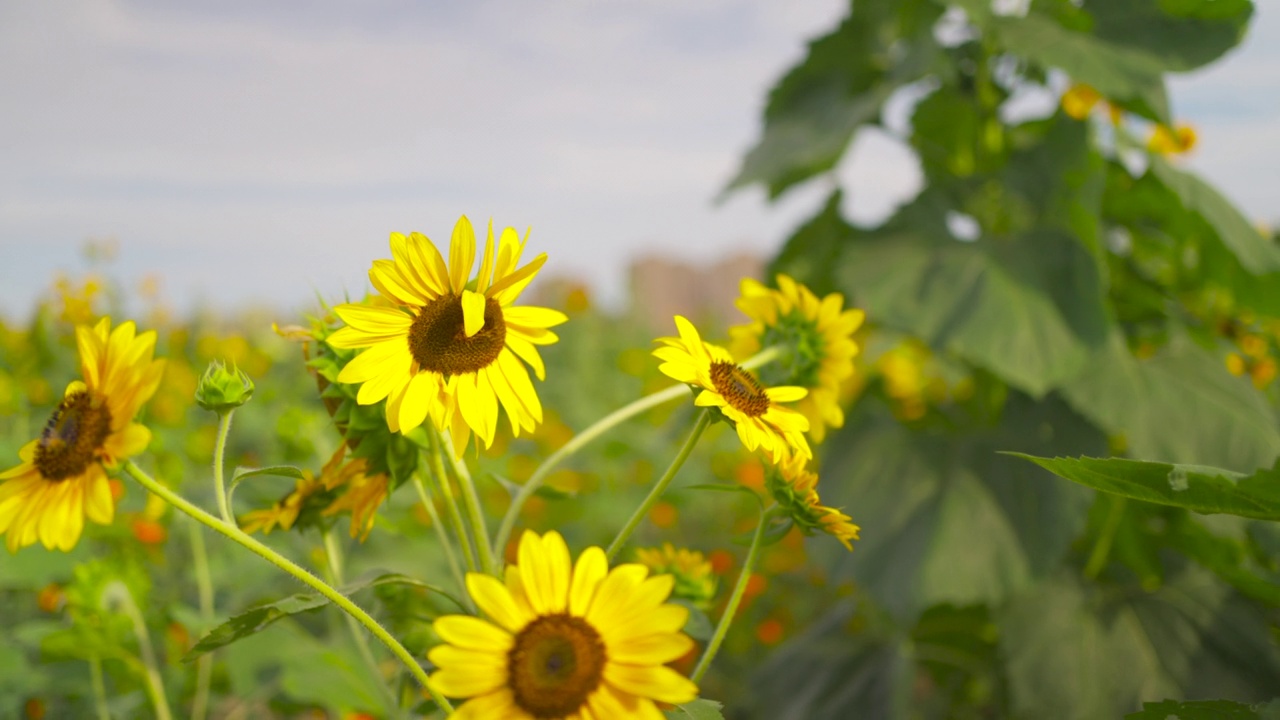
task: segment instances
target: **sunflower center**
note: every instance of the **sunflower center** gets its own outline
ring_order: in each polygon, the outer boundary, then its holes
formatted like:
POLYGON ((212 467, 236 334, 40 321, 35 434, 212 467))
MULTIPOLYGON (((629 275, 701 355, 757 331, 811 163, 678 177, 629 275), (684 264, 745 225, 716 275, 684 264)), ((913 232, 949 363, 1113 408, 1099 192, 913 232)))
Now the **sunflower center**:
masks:
POLYGON ((760 373, 763 380, 770 386, 792 385, 811 388, 819 385, 819 373, 825 354, 825 339, 816 322, 796 310, 779 318, 776 324, 767 326, 760 341, 762 347, 781 346, 789 350, 782 358, 761 368, 760 373))
POLYGON ((483 327, 473 336, 466 337, 461 296, 454 294, 441 296, 422 308, 409 329, 408 343, 411 354, 421 368, 447 376, 477 372, 493 363, 498 357, 505 345, 506 328, 500 304, 496 299, 486 298, 483 327))
POLYGON ((733 362, 712 362, 710 374, 715 390, 721 394, 730 406, 751 417, 763 415, 769 409, 770 401, 763 387, 754 377, 733 362))
POLYGON ((96 406, 87 392, 77 392, 67 396, 61 401, 43 430, 35 450, 34 464, 45 480, 60 481, 82 474, 95 460, 111 431, 111 414, 105 405, 96 406))
POLYGON ((565 614, 541 616, 529 624, 515 638, 515 643, 508 655, 508 670, 515 703, 523 710, 539 720, 564 717, 574 714, 585 704, 588 697, 600 684, 607 658, 603 641, 598 632, 583 619, 565 614))

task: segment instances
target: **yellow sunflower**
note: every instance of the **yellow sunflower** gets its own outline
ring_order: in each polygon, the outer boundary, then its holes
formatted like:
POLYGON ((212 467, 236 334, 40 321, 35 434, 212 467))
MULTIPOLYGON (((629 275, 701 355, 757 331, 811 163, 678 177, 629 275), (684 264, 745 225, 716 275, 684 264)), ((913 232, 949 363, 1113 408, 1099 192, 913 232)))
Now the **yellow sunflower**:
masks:
POLYGON ((840 399, 842 386, 854 378, 854 358, 860 350, 852 337, 866 316, 860 309, 843 309, 844 299, 840 293, 832 293, 820 299, 810 290, 783 273, 777 276, 778 289, 771 289, 752 279, 743 279, 737 305, 753 322, 730 329, 731 347, 736 357, 745 358, 766 347, 781 346, 789 352, 783 358, 760 369, 761 376, 767 384, 793 384, 809 389, 809 393, 795 408, 809 420, 811 435, 816 443, 823 441, 827 427, 841 427, 845 421, 840 399))
POLYGON ((728 350, 702 341, 695 327, 685 317, 675 316, 679 337, 658 339, 664 345, 653 353, 664 362, 659 369, 674 380, 703 388, 694 401, 699 406, 717 407, 732 421, 743 444, 752 451, 761 447, 776 464, 795 452, 807 458, 813 455, 803 433, 809 429, 809 421, 797 411, 783 407, 777 403, 800 400, 808 394, 805 388, 796 386, 766 387, 754 376, 736 364, 728 350))
POLYGON ((685 607, 666 603, 675 582, 670 575, 651 576, 642 564, 623 564, 610 570, 602 548, 588 547, 573 565, 564 539, 554 531, 540 537, 527 530, 519 543, 517 564, 508 568, 505 582, 483 574, 469 573, 466 583, 470 595, 489 620, 468 616, 448 616, 437 619, 433 626, 445 643, 430 650, 429 658, 438 668, 429 679, 436 690, 449 697, 468 699, 451 717, 481 720, 548 720, 556 718, 611 720, 616 718, 663 719, 654 701, 677 704, 693 700, 698 692, 695 684, 666 665, 693 649, 693 641, 681 632, 689 614, 685 607))
POLYGON ((395 307, 346 304, 334 308, 346 325, 326 340, 334 348, 368 348, 342 369, 338 381, 361 385, 356 401, 364 406, 386 399, 386 420, 391 431, 411 431, 430 417, 437 429, 451 431, 455 453, 461 456, 472 431, 490 447, 498 421, 499 404, 505 409, 513 432, 530 431, 542 420, 542 408, 525 366, 526 362, 542 381, 546 372, 537 347, 559 340, 549 329, 566 321, 566 315, 552 309, 512 305, 547 260, 545 253, 518 268, 524 245, 513 228, 505 228, 496 244, 491 222, 478 275, 471 281, 477 243, 470 221, 463 215, 453 230, 448 265, 433 243, 421 233, 390 235, 392 260, 375 260, 368 276, 382 297, 395 307))
POLYGON ((785 509, 798 527, 807 534, 819 530, 833 536, 843 544, 848 550, 852 550, 851 540, 858 540, 860 528, 851 522, 851 518, 837 509, 822 505, 817 490, 818 475, 807 469, 805 459, 795 456, 778 466, 778 470, 770 473, 766 483, 771 494, 781 507, 785 509))
POLYGON ((0 533, 7 533, 6 544, 11 552, 39 541, 47 548, 68 551, 78 542, 86 516, 99 524, 110 524, 114 515, 114 503, 104 466, 111 467, 145 449, 152 435, 146 427, 132 420, 142 405, 154 394, 160 382, 165 361, 153 358, 156 336, 154 330, 139 334, 131 321, 111 330, 109 318, 103 318, 95 327, 81 326, 75 331, 84 381, 72 381, 40 436, 19 449, 20 465, 0 474, 0 533))

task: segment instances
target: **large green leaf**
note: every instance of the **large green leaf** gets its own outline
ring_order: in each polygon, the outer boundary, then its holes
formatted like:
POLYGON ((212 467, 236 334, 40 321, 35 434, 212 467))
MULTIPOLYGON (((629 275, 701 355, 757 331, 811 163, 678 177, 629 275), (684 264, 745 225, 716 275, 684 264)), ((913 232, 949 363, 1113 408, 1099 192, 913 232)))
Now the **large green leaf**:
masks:
POLYGON ((1151 158, 1150 172, 1167 186, 1182 202, 1186 209, 1198 214, 1216 230, 1222 243, 1234 253, 1245 269, 1256 275, 1280 271, 1280 246, 1249 222, 1238 209, 1211 186, 1192 173, 1178 169, 1159 156, 1151 158))
POLYGON ((824 502, 844 508, 863 529, 855 553, 830 552, 833 573, 851 577, 892 614, 907 621, 934 604, 998 603, 1051 573, 1083 526, 1090 494, 1041 471, 1026 472, 1018 461, 996 454, 1004 442, 1024 448, 1102 448, 1103 440, 1096 430, 1054 398, 1037 403, 1016 393, 1008 402, 999 426, 961 431, 913 431, 891 421, 860 412, 831 444, 822 479, 824 502))
POLYGON ((1087 720, 1112 717, 1137 710, 1142 699, 1223 694, 1254 700, 1263 699, 1280 673, 1280 658, 1266 634, 1264 617, 1205 571, 1189 565, 1164 586, 1148 594, 1135 588, 1096 587, 1084 584, 1077 573, 1066 573, 1010 604, 998 621, 1014 713, 1020 717, 1048 717, 1087 720))
POLYGON ((1141 458, 1252 469, 1270 466, 1280 451, 1280 433, 1274 412, 1247 381, 1230 375, 1218 359, 1183 337, 1176 337, 1151 358, 1137 359, 1129 350, 1118 332, 1104 348, 1093 357, 1080 376, 1065 385, 1062 392, 1075 409, 1112 434, 1125 437, 1129 454, 1141 458))
POLYGON ((700 698, 687 703, 679 705, 665 713, 666 717, 675 720, 724 720, 721 711, 722 703, 700 698))
POLYGON ((940 5, 922 0, 861 0, 853 4, 853 12, 833 32, 812 42, 806 60, 792 69, 772 90, 765 113, 765 127, 761 139, 748 153, 739 172, 729 185, 730 190, 758 182, 767 186, 771 197, 776 197, 790 187, 835 166, 859 126, 877 121, 884 101, 900 87, 923 76, 936 58, 936 46, 931 39, 931 27, 942 10, 940 5))
POLYGON ((1012 385, 1037 397, 1080 372, 1095 347, 1104 345, 1108 324, 1097 266, 1087 250, 1067 235, 1054 231, 1042 231, 1007 241, 963 243, 931 231, 905 227, 847 246, 837 275, 841 287, 881 323, 920 336, 935 348, 947 350, 993 372, 1012 385))
POLYGON ((1062 477, 1094 489, 1143 501, 1183 508, 1202 514, 1222 513, 1258 519, 1280 521, 1280 466, 1248 475, 1206 466, 1171 464, 1115 458, 1048 458, 1016 453, 1009 453, 1031 461, 1062 477))
POLYGON ((1035 63, 1044 68, 1060 68, 1075 80, 1093 86, 1103 95, 1157 122, 1170 122, 1167 97, 1162 74, 1167 68, 1159 58, 1121 42, 1111 42, 1101 37, 1067 28, 1051 17, 1033 12, 1022 18, 994 17, 990 27, 1005 50, 1035 63))
POLYGON ((768 275, 771 279, 778 272, 787 273, 802 281, 817 293, 824 294, 833 290, 835 285, 834 272, 839 266, 840 253, 844 244, 858 231, 845 221, 840 211, 843 193, 837 190, 830 195, 820 212, 796 230, 770 265, 768 275))
POLYGON ((1083 7, 1093 19, 1092 32, 1101 39, 1114 44, 1142 51, 1159 61, 1165 70, 1177 72, 1192 70, 1216 60, 1242 40, 1253 9, 1249 0, 1085 0, 1083 7))
POLYGON ((1264 704, 1248 705, 1228 700, 1186 701, 1165 700, 1160 702, 1144 702, 1142 711, 1126 715, 1125 720, 1168 720, 1173 717, 1182 720, 1280 720, 1280 700, 1273 700, 1264 704))

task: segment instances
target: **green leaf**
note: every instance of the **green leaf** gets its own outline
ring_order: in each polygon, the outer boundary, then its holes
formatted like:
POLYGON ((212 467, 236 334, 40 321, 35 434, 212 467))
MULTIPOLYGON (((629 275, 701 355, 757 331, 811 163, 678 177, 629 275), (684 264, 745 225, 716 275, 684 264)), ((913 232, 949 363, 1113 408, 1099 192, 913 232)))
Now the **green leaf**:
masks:
POLYGON ((931 36, 933 22, 942 13, 939 5, 918 0, 887 2, 854 2, 853 11, 833 32, 812 42, 806 59, 787 73, 771 92, 765 115, 764 135, 744 158, 742 167, 726 189, 731 190, 759 182, 767 186, 771 197, 776 197, 792 186, 832 168, 843 154, 858 127, 878 120, 883 103, 899 88, 926 75, 938 54, 931 36))
POLYGON ((766 276, 771 278, 780 272, 787 273, 803 281, 816 293, 823 294, 834 290, 835 284, 833 273, 839 266, 839 257, 843 244, 858 231, 846 222, 839 211, 844 194, 836 189, 828 198, 822 210, 793 233, 769 267, 766 276))
POLYGON ((1069 236, 1057 231, 1040 231, 1011 241, 963 243, 927 230, 923 233, 902 226, 877 238, 848 245, 837 273, 843 289, 854 296, 873 318, 886 325, 916 334, 937 349, 944 349, 989 370, 1016 387, 1037 397, 1079 373, 1095 348, 1105 344, 1108 324, 1098 269, 1091 255, 1069 236))
POLYGON ((229 484, 228 492, 233 491, 241 482, 252 477, 269 476, 303 479, 305 476, 303 471, 297 467, 286 465, 252 468, 237 467, 233 472, 232 478, 229 484))
POLYGON ((1176 195, 1187 209, 1198 214, 1215 229, 1222 243, 1234 253, 1246 270, 1256 275, 1280 271, 1280 246, 1264 235, 1242 215, 1238 209, 1211 186, 1192 173, 1177 169, 1164 158, 1152 156, 1150 171, 1176 195))
POLYGON ((1055 397, 1036 404, 1022 394, 1011 395, 999 427, 976 427, 954 432, 935 430, 915 432, 891 420, 856 413, 832 442, 824 468, 822 497, 824 504, 844 508, 861 528, 861 538, 853 554, 834 548, 826 553, 834 575, 849 576, 891 614, 905 621, 936 604, 1000 603, 1053 572, 1084 525, 1090 494, 1040 471, 1025 472, 1015 460, 996 455, 1003 444, 1014 443, 1023 448, 1103 448, 1103 437, 1055 397))
POLYGON ((1094 489, 1143 501, 1183 508, 1202 514, 1223 513, 1245 517, 1275 521, 1280 520, 1280 465, 1270 470, 1261 470, 1251 475, 1205 466, 1161 463, 1115 458, 1047 458, 1015 453, 1004 453, 1031 461, 1062 477, 1094 489))
POLYGON ((1113 435, 1123 436, 1131 455, 1144 458, 1159 458, 1174 462, 1252 468, 1270 466, 1280 452, 1280 433, 1274 412, 1247 380, 1230 375, 1218 358, 1178 335, 1151 358, 1135 359, 1118 331, 1104 348, 1093 356, 1081 374, 1063 387, 1064 396, 1076 410, 1113 435))
POLYGON ((1249 0, 1086 0, 1082 8, 1093 18, 1093 33, 1100 39, 1144 53, 1156 59, 1166 71, 1183 72, 1198 68, 1219 58, 1242 40, 1253 9, 1249 0))
POLYGON ((1166 68, 1159 58, 1120 42, 1114 42, 1088 33, 1069 30, 1050 17, 1033 12, 1022 18, 997 17, 993 19, 991 27, 1004 50, 1033 62, 1044 68, 1057 68, 1066 72, 1073 80, 1091 85, 1103 95, 1154 121, 1169 124, 1170 120, 1167 96, 1162 75, 1166 68))
POLYGON ((673 710, 666 711, 666 717, 678 720, 688 719, 693 720, 723 720, 724 715, 720 712, 724 704, 714 701, 700 698, 688 703, 676 706, 673 710))
POLYGON ((1126 720, 1168 720, 1173 717, 1182 720, 1280 720, 1280 698, 1264 704, 1248 705, 1228 700, 1186 701, 1167 700, 1159 702, 1144 702, 1142 711, 1125 715, 1126 720))
POLYGON ((1227 692, 1242 696, 1256 696, 1280 675, 1280 655, 1267 637, 1265 617, 1205 571, 1189 564, 1158 590, 1146 593, 1135 587, 1118 588, 1085 584, 1076 572, 1067 572, 1011 603, 999 618, 1001 652, 1004 658, 1014 716, 1088 720, 1113 717, 1138 709, 1141 699, 1153 697, 1212 695, 1227 692))
MULTIPOLYGON (((293 595, 280 600, 260 605, 232 617, 209 632, 182 658, 183 662, 191 662, 201 655, 263 631, 276 622, 287 617, 314 610, 329 604, 330 600, 318 594, 311 593, 293 595)), ((349 595, 373 587, 392 584, 409 585, 428 589, 448 598, 461 608, 461 604, 447 593, 437 587, 398 573, 370 574, 367 579, 359 580, 341 589, 342 594, 349 595)))

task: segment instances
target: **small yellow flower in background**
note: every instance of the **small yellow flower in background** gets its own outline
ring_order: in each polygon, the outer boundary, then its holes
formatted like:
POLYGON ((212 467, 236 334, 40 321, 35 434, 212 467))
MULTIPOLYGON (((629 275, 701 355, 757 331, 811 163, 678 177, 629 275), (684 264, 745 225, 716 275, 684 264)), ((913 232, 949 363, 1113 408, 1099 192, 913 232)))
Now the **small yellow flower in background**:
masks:
MULTIPOLYGON (((347 481, 345 492, 325 509, 321 515, 331 516, 345 510, 351 512, 350 536, 363 542, 367 538, 373 527, 377 508, 385 501, 389 494, 389 478, 384 472, 367 477, 362 469, 347 481)), ((363 458, 350 464, 363 463, 363 458)))
POLYGON ((749 450, 763 449, 773 462, 780 462, 794 452, 804 457, 812 457, 812 452, 803 434, 809 427, 809 421, 797 411, 777 404, 803 399, 809 392, 804 388, 793 386, 765 388, 756 377, 736 364, 728 350, 702 341, 695 327, 683 316, 675 316, 679 337, 658 339, 664 346, 653 352, 663 363, 659 369, 672 379, 702 388, 695 400, 696 405, 717 408, 735 425, 740 439, 749 450))
POLYGON ((323 489, 323 484, 308 471, 304 471, 304 478, 297 479, 293 490, 270 508, 251 511, 245 514, 239 521, 242 530, 247 533, 261 531, 266 535, 277 527, 288 531, 297 520, 307 499, 323 489))
POLYGON ((1065 113, 1074 119, 1081 120, 1087 118, 1094 108, 1102 99, 1101 94, 1091 86, 1081 83, 1075 83, 1061 96, 1061 105, 1065 113))
POLYGON ((489 447, 493 442, 500 404, 507 414, 513 433, 532 430, 542 419, 542 408, 525 366, 526 362, 542 380, 546 371, 536 346, 554 343, 559 338, 548 329, 567 321, 564 313, 544 308, 512 305, 547 260, 545 253, 518 268, 524 245, 513 228, 505 229, 496 243, 491 225, 477 277, 471 280, 477 241, 470 221, 463 215, 453 230, 448 265, 431 240, 416 232, 407 237, 393 232, 390 242, 393 259, 375 261, 368 277, 383 299, 395 307, 345 303, 333 309, 347 325, 326 339, 334 348, 367 348, 340 372, 339 382, 361 385, 356 402, 365 406, 386 399, 386 420, 392 432, 406 432, 421 425, 429 416, 436 428, 451 431, 455 454, 461 456, 472 432, 489 447))
POLYGON ((1264 389, 1270 385, 1277 375, 1277 363, 1272 357, 1265 357, 1255 362, 1249 372, 1255 388, 1264 389))
POLYGON ((154 330, 139 334, 131 321, 111 330, 109 318, 103 318, 95 327, 77 326, 76 335, 83 381, 73 381, 39 437, 19 449, 20 464, 0 475, 0 533, 7 533, 6 544, 11 552, 39 541, 47 548, 69 551, 77 544, 86 517, 100 524, 110 524, 114 516, 114 503, 104 466, 114 468, 121 460, 144 451, 151 438, 149 429, 132 420, 144 403, 154 394, 160 382, 166 361, 153 358, 156 336, 154 330))
POLYGON ((1151 152, 1162 155, 1173 155, 1189 153, 1195 146, 1197 141, 1197 134, 1192 126, 1181 124, 1173 128, 1163 125, 1157 125, 1148 140, 1147 147, 1151 152))
POLYGON ((783 273, 776 276, 778 289, 774 290, 753 279, 742 280, 737 306, 753 322, 730 329, 734 356, 744 359, 766 347, 779 346, 787 348, 788 356, 761 369, 760 373, 764 383, 772 385, 794 385, 807 388, 810 392, 796 404, 796 409, 809 420, 809 432, 815 442, 823 442, 827 427, 843 427, 844 415, 840 401, 842 390, 854 377, 854 358, 860 351, 852 336, 865 320, 865 312, 855 309, 844 309, 844 297, 839 293, 831 293, 820 299, 808 288, 783 273))
POLYGON ((466 577, 468 592, 488 619, 457 615, 438 618, 433 626, 444 641, 427 655, 438 670, 430 676, 431 685, 444 696, 469 699, 450 717, 480 720, 540 720, 552 718, 633 718, 663 720, 655 701, 676 704, 692 701, 697 695, 696 684, 665 665, 692 650, 694 642, 681 631, 688 617, 687 608, 666 603, 675 583, 670 575, 651 576, 643 564, 623 564, 610 570, 602 548, 588 547, 573 565, 564 539, 554 531, 541 536, 527 530, 519 542, 517 564, 507 568, 505 581, 473 572, 466 577))
POLYGON ((848 550, 852 550, 851 540, 858 539, 859 527, 851 522, 851 518, 835 508, 821 505, 817 489, 818 476, 808 470, 804 458, 795 457, 780 465, 777 470, 768 472, 767 486, 771 494, 781 507, 785 509, 798 527, 807 534, 820 530, 838 539, 848 550))
POLYGON ((637 559, 655 574, 669 574, 675 578, 675 585, 672 596, 678 599, 686 600, 701 608, 708 609, 716 593, 718 582, 710 561, 706 560, 703 553, 683 548, 676 549, 669 541, 660 548, 645 549, 641 548, 636 550, 637 559))

